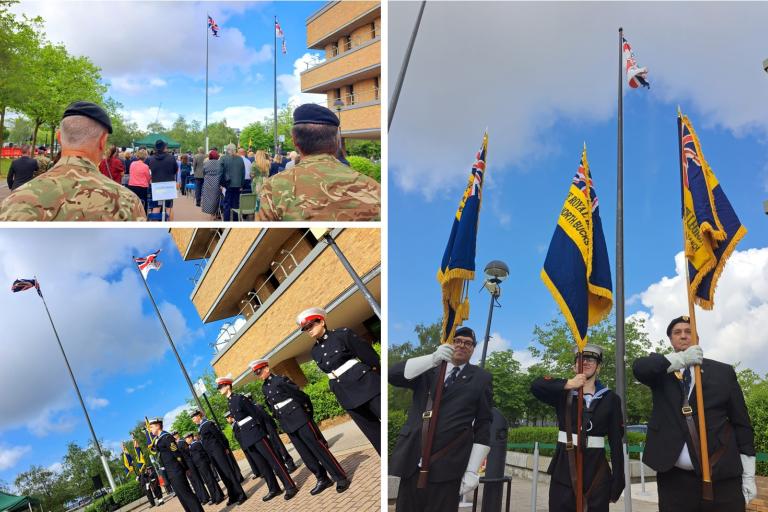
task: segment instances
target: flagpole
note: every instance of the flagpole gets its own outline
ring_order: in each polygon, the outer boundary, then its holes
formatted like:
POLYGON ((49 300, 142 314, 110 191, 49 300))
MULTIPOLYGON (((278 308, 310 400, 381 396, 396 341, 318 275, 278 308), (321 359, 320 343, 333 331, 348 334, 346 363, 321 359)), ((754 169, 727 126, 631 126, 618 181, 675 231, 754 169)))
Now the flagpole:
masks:
MULTIPOLYGON (((713 488, 711 479, 704 405, 702 375, 700 365, 694 365, 696 400, 700 443, 702 478, 702 496, 704 500, 713 501, 713 488)), ((689 267, 686 248, 688 244, 685 235, 685 211, 683 173, 682 115, 678 106, 678 132, 680 167, 681 201, 681 213, 683 238, 684 262, 686 273, 686 286, 690 324, 692 333, 692 343, 698 346, 699 340, 697 333, 694 300, 690 289, 689 267)))
MULTIPOLYGON (((616 287, 615 302, 616 306, 615 319, 616 342, 615 355, 616 377, 616 393, 620 397, 622 417, 622 424, 626 425, 627 420, 626 409, 625 340, 624 270, 624 215, 623 192, 623 82, 624 78, 623 69, 623 28, 619 27, 618 91, 617 159, 617 197, 616 220, 616 287)), ((624 463, 625 483, 625 489, 631 489, 629 458, 625 457, 624 463)), ((631 501, 625 494, 624 506, 625 512, 631 512, 632 508, 631 501)), ((622 445, 627 446, 626 431, 622 431, 622 445)))
MULTIPOLYGON (((578 390, 577 419, 577 432, 576 455, 576 480, 577 484, 576 495, 576 512, 583 512, 584 508, 583 477, 583 460, 582 439, 584 394, 583 385, 578 390)), ((583 350, 580 346, 577 357, 577 373, 583 374, 583 350)), ((566 411, 566 414, 571 414, 573 411, 566 411)))
POLYGON ((134 265, 139 273, 148 295, 160 321, 168 341, 172 349, 181 370, 200 411, 205 411, 194 389, 192 382, 182 361, 169 332, 151 292, 148 286, 147 279, 143 276, 134 256, 134 265))
POLYGON ((402 87, 412 51, 419 28, 426 2, 426 0, 422 0, 415 24, 407 47, 403 62, 399 71, 392 97, 390 101, 388 116, 388 130, 390 129, 393 118, 395 112, 402 87))
POLYGON ((204 131, 205 143, 205 147, 206 155, 209 151, 208 126, 208 78, 209 70, 208 71, 209 64, 209 35, 208 18, 210 18, 209 13, 206 22, 206 59, 205 82, 205 124, 204 131))
MULTIPOLYGON (((42 301, 66 365, 71 379, 91 433, 93 441, 108 479, 110 486, 114 493, 117 487, 109 467, 107 459, 102 451, 81 394, 76 380, 61 341, 44 297, 38 287, 38 294, 42 301)), ((39 287, 39 281, 35 275, 35 279, 39 287)))
POLYGON ((275 23, 273 28, 274 36, 274 63, 273 61, 274 67, 274 113, 274 155, 277 156, 278 146, 278 138, 277 115, 277 95, 276 91, 277 85, 277 69, 276 65, 277 59, 277 51, 276 47, 277 35, 277 18, 275 15, 274 19, 275 23))

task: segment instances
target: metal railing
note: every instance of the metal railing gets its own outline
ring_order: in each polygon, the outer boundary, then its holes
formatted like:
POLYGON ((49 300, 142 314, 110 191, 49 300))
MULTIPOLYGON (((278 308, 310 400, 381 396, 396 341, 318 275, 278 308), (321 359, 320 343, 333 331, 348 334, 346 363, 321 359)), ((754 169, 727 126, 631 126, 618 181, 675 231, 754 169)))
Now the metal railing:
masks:
MULTIPOLYGON (((380 37, 376 30, 371 30, 368 32, 350 39, 344 39, 341 43, 341 45, 337 44, 333 44, 331 47, 328 58, 333 58, 352 50, 380 37)), ((307 69, 309 69, 309 65, 307 62, 307 69)))
POLYGON ((203 257, 200 262, 196 262, 194 266, 195 270, 194 274, 189 278, 193 283, 196 287, 208 263, 208 261, 213 252, 213 248, 219 243, 223 234, 223 229, 219 228, 214 231, 214 235, 209 242, 207 246, 203 257))
POLYGON ((339 99, 343 100, 344 106, 351 106, 360 103, 364 103, 368 101, 378 101, 380 98, 380 87, 371 87, 373 88, 357 89, 352 93, 343 94, 340 98, 326 99, 327 107, 332 110, 336 109, 335 101, 339 99))

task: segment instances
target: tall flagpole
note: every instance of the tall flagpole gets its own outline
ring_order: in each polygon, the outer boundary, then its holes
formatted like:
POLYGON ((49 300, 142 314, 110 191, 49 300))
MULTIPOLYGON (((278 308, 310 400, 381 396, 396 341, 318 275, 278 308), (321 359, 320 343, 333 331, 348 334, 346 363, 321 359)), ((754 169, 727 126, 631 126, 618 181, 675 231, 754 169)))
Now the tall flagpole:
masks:
POLYGON ((134 256, 134 265, 139 273, 148 295, 160 321, 168 341, 171 347, 190 390, 195 400, 200 411, 205 411, 195 390, 191 380, 177 350, 165 323, 161 315, 158 307, 148 286, 147 280, 141 272, 141 270, 136 262, 136 258, 134 256))
POLYGON ((206 59, 205 82, 205 126, 204 131, 205 143, 205 147, 206 155, 209 151, 208 124, 208 77, 209 55, 209 33, 208 20, 211 16, 207 15, 206 24, 206 59))
MULTIPOLYGON (((39 292, 41 298, 66 365, 70 376, 89 428, 92 436, 93 441, 109 482, 111 488, 114 493, 117 487, 109 467, 107 459, 102 451, 94 429, 72 370, 60 339, 43 294, 39 292)), ((35 275, 35 279, 39 285, 39 281, 35 275)))
POLYGON ((407 69, 415 41, 420 25, 426 2, 426 0, 422 0, 419 10, 406 51, 396 82, 392 97, 390 101, 388 116, 388 131, 391 127, 391 124, 394 116, 407 69))
POLYGON ((274 155, 277 156, 278 146, 278 137, 277 114, 277 95, 276 91, 277 85, 277 69, 276 65, 277 59, 277 18, 275 15, 274 20, 275 23, 273 28, 274 36, 274 90, 274 131, 274 155))
MULTIPOLYGON (((616 369, 616 391, 621 400, 622 412, 622 422, 625 426, 627 421, 626 408, 625 343, 624 265, 624 232, 623 227, 624 219, 623 196, 623 82, 624 78, 623 69, 623 28, 619 27, 618 91, 617 160, 617 196, 616 219, 616 293, 615 297, 616 311, 615 326, 616 336, 615 363, 616 369)), ((625 453, 624 461, 625 467, 625 512, 631 512, 631 487, 626 432, 624 432, 622 443, 625 453)))

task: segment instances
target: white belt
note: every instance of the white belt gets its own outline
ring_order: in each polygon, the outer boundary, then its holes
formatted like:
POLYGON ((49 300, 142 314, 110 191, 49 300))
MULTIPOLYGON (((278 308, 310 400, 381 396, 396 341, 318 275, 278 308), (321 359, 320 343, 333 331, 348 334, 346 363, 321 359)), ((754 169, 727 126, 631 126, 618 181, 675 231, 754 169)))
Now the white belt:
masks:
POLYGON ((350 359, 335 370, 327 373, 329 379, 335 379, 339 377, 351 368, 360 361, 356 359, 350 359))
POLYGON ((252 420, 252 417, 250 416, 247 417, 237 422, 240 427, 252 420))
MULTIPOLYGON (((587 448, 604 448, 605 444, 604 437, 592 436, 586 436, 587 442, 587 448)), ((567 443, 567 434, 562 431, 558 431, 558 442, 563 443, 567 443)), ((572 440, 575 445, 577 442, 577 436, 574 432, 572 435, 572 440)))
POLYGON ((294 399, 290 398, 274 405, 274 408, 279 410, 285 406, 293 400, 294 399))

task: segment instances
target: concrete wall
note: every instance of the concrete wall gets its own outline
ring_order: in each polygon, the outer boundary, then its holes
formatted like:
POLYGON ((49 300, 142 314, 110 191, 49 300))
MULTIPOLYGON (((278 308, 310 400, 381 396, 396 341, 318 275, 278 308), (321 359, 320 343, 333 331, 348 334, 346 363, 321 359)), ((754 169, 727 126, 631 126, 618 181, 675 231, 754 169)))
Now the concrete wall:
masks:
POLYGON ((319 41, 331 33, 351 23, 357 18, 377 7, 380 9, 380 2, 357 1, 353 2, 346 1, 337 3, 312 20, 307 25, 307 47, 312 48, 319 41))

